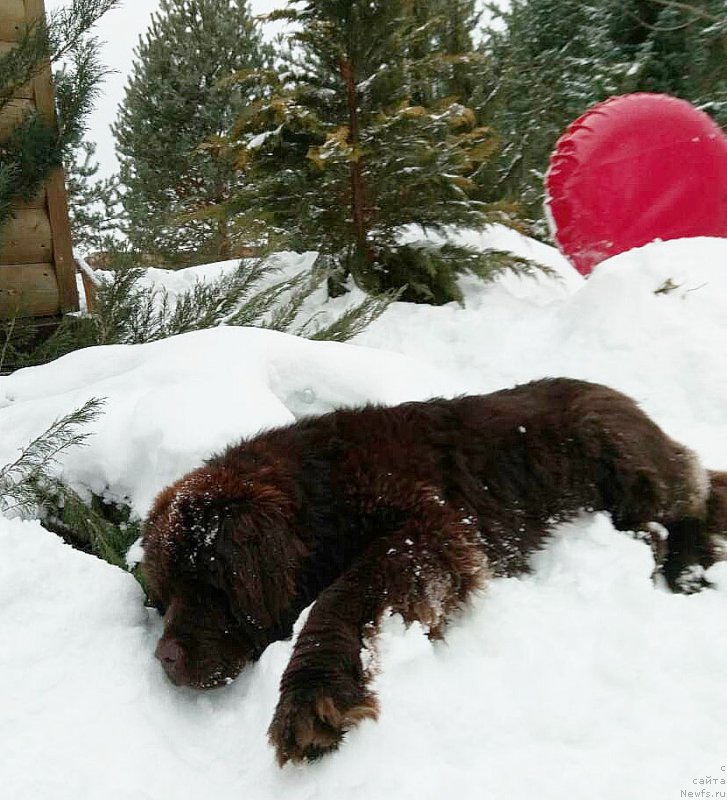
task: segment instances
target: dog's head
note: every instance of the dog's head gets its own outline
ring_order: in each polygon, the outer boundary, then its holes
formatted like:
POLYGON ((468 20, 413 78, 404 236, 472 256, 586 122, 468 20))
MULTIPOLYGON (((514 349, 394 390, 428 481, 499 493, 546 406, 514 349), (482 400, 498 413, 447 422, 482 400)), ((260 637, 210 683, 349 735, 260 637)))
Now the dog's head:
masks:
POLYGON ((296 573, 307 551, 290 527, 297 500, 270 468, 247 474, 216 464, 195 471, 159 495, 145 523, 143 545, 145 551, 143 566, 150 596, 164 616, 164 631, 155 653, 173 683, 204 689, 230 682, 248 662, 255 660, 270 642, 288 636, 295 616, 296 573))

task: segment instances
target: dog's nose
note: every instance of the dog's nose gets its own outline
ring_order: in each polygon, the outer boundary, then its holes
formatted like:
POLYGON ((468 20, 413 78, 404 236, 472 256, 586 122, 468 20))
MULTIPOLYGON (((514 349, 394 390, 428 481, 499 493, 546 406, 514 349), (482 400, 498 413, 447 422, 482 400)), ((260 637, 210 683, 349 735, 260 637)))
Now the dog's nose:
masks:
POLYGON ((155 653, 156 658, 161 662, 162 666, 169 677, 174 683, 179 685, 185 683, 184 676, 184 653, 177 640, 161 638, 158 644, 155 653))

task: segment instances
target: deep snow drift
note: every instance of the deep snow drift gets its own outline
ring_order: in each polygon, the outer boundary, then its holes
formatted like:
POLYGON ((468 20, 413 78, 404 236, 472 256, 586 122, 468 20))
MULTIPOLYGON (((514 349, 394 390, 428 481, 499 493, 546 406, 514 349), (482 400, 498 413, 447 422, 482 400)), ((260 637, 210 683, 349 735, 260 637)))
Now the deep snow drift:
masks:
MULTIPOLYGON (((204 694, 168 684, 152 655, 160 624, 130 575, 71 549, 33 522, 0 519, 0 784, 3 796, 17 800, 196 798, 418 798, 659 800, 727 790, 727 562, 711 570, 718 589, 689 597, 671 595, 650 581, 652 559, 646 546, 614 531, 607 517, 598 514, 561 527, 529 577, 494 581, 486 592, 452 624, 446 643, 431 644, 416 625, 406 631, 398 617, 386 621, 379 651, 381 719, 353 731, 340 751, 312 766, 277 768, 264 738, 291 643, 276 643, 229 687, 204 694)), ((61 466, 75 486, 129 499, 142 514, 158 489, 230 441, 300 416, 369 400, 388 403, 440 394, 487 391, 545 375, 567 375, 606 382, 634 396, 668 433, 697 450, 709 467, 727 466, 727 241, 702 239, 651 245, 603 263, 585 282, 550 249, 513 240, 506 245, 547 261, 562 277, 521 280, 507 275, 492 286, 466 280, 467 308, 395 305, 352 345, 309 342, 264 331, 220 328, 143 346, 89 349, 0 380, 0 464, 52 421, 94 395, 108 398, 88 447, 67 453, 61 466)))

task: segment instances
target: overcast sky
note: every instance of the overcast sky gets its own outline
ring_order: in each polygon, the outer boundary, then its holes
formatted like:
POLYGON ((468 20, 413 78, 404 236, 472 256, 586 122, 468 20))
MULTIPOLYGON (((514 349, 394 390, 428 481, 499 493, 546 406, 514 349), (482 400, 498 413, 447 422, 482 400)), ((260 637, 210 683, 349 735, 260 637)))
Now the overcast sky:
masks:
MULTIPOLYGON (((108 13, 102 18, 94 32, 103 43, 102 62, 116 72, 107 77, 95 111, 89 120, 88 138, 97 144, 97 158, 101 165, 101 173, 106 176, 118 169, 110 127, 117 115, 118 106, 123 98, 123 91, 131 70, 134 49, 140 36, 145 32, 150 22, 151 14, 159 8, 159 0, 124 0, 119 9, 108 13)), ((250 0, 250 6, 254 14, 263 14, 286 6, 286 0, 250 0)), ((46 11, 50 11, 68 5, 69 0, 45 0, 46 11)), ((280 29, 281 23, 277 23, 275 33, 280 29)))

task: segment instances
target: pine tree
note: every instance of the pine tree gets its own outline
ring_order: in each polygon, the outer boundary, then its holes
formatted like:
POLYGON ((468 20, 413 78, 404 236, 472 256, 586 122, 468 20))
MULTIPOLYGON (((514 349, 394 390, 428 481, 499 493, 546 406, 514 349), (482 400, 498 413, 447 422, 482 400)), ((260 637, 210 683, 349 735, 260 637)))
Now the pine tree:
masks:
MULTIPOLYGON (((334 276, 328 284, 332 293, 340 292, 348 275, 371 294, 403 288, 403 299, 439 303, 460 298, 455 279, 458 270, 471 269, 485 276, 502 268, 504 262, 431 238, 423 244, 421 235, 411 235, 412 227, 446 236, 447 225, 478 226, 491 219, 487 208, 469 195, 475 188, 473 177, 493 153, 497 142, 489 130, 476 124, 475 114, 450 93, 457 76, 444 67, 465 63, 474 53, 447 53, 441 2, 413 3, 408 0, 291 0, 287 9, 272 15, 295 24, 279 72, 267 76, 268 95, 241 115, 227 143, 245 184, 229 207, 238 214, 237 223, 250 237, 280 238, 294 248, 316 249, 334 276)), ((452 27, 453 42, 459 50, 461 27, 452 27)), ((464 20, 469 3, 460 3, 464 20)))
POLYGON ((102 15, 119 4, 120 0, 76 0, 71 6, 38 20, 25 31, 17 46, 0 56, 0 108, 5 107, 12 99, 16 91, 48 65, 65 60, 66 66, 56 77, 56 123, 52 124, 35 111, 29 111, 17 125, 0 140, 0 228, 12 215, 12 209, 17 202, 30 200, 36 195, 53 169, 61 166, 64 156, 79 140, 83 133, 84 123, 105 72, 98 59, 98 43, 86 34, 102 15))
POLYGON ((128 238, 136 250, 172 265, 186 265, 231 257, 233 249, 224 206, 239 182, 227 159, 213 146, 214 137, 223 134, 255 95, 254 87, 247 90, 221 80, 233 72, 258 69, 265 65, 267 49, 262 43, 258 25, 251 16, 247 3, 241 0, 162 0, 159 12, 153 15, 150 29, 135 51, 136 59, 114 131, 121 165, 121 179, 128 238))

